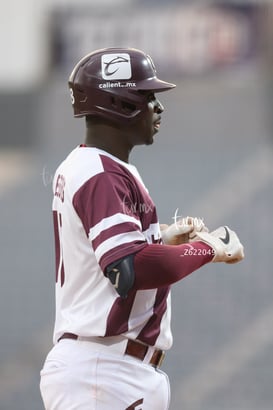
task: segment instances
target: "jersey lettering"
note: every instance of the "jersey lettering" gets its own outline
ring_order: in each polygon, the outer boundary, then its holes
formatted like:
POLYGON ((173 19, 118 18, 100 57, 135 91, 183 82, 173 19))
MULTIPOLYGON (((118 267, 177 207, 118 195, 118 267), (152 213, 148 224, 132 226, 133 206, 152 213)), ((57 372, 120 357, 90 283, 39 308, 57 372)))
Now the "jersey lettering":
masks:
POLYGON ((64 196, 65 180, 64 176, 59 174, 57 178, 55 189, 54 195, 59 198, 60 198, 61 201, 64 202, 64 196))
POLYGON ((158 244, 162 243, 162 239, 161 236, 158 235, 157 239, 153 233, 151 236, 151 242, 154 244, 158 244))
POLYGON ((63 286, 65 278, 64 266, 62 253, 61 244, 61 234, 62 220, 61 215, 57 211, 53 211, 53 222, 54 226, 55 242, 55 258, 56 280, 56 284, 58 281, 60 277, 60 281, 61 287, 63 286))

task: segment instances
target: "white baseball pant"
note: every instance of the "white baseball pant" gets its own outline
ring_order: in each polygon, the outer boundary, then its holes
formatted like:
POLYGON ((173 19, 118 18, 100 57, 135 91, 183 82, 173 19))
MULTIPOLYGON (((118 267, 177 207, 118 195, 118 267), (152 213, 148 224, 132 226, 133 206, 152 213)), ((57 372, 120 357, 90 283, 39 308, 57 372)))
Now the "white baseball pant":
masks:
POLYGON ((170 392, 168 376, 162 371, 133 357, 124 354, 124 341, 111 346, 101 344, 88 341, 63 339, 53 347, 46 359, 41 374, 40 388, 43 401, 46 410, 163 410, 169 410, 170 392))

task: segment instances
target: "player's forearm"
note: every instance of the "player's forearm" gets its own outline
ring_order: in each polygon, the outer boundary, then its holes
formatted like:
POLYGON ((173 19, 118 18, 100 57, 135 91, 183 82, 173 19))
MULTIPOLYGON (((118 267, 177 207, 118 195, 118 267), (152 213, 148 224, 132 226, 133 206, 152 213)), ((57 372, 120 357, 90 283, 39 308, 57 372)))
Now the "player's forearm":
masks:
POLYGON ((153 244, 147 246, 135 255, 134 259, 135 277, 134 289, 150 289, 169 285, 178 281, 198 269, 203 265, 211 261, 214 255, 213 250, 210 246, 202 242, 192 242, 194 243, 174 246, 153 244))

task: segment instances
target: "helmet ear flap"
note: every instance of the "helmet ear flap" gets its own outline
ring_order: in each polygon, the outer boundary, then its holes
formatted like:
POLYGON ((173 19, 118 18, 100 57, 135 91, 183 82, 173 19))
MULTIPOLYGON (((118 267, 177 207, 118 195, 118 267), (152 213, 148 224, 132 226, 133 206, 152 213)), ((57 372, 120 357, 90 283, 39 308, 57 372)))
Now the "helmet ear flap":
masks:
POLYGON ((112 95, 111 96, 111 104, 114 109, 117 109, 118 105, 116 96, 112 95))
MULTIPOLYGON (((114 95, 108 93, 107 98, 109 99, 109 103, 105 105, 105 111, 104 109, 105 117, 109 116, 115 113, 115 117, 111 118, 112 121, 116 121, 119 122, 124 118, 128 119, 129 120, 134 118, 140 113, 140 109, 135 101, 128 101, 128 98, 123 98, 122 96, 114 95), (109 110, 108 112, 106 106, 107 106, 109 110)), ((109 117, 107 118, 110 119, 109 117)))
POLYGON ((118 96, 110 95, 109 96, 111 100, 111 104, 112 108, 125 113, 131 113, 135 111, 137 107, 136 106, 135 104, 129 102, 117 97, 118 96))
POLYGON ((126 114, 131 114, 137 110, 137 108, 135 104, 123 101, 121 101, 121 103, 122 111, 126 114))

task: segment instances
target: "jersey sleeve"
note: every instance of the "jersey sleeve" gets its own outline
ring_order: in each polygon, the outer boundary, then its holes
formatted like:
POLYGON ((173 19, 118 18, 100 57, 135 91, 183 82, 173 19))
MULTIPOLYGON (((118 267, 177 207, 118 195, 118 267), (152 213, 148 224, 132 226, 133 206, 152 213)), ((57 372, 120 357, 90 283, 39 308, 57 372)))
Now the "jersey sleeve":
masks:
POLYGON ((182 279, 198 269, 205 264, 211 262, 214 256, 214 251, 210 246, 200 241, 189 243, 178 245, 166 245, 162 246, 155 244, 147 245, 144 249, 137 253, 134 259, 134 266, 136 275, 133 290, 150 289, 168 286, 182 279))
POLYGON ((146 246, 146 242, 139 213, 140 206, 140 200, 137 186, 130 179, 114 173, 104 172, 89 179, 75 194, 73 200, 73 205, 82 223, 90 242, 98 262, 103 271, 111 263, 129 254, 137 252, 146 246))

